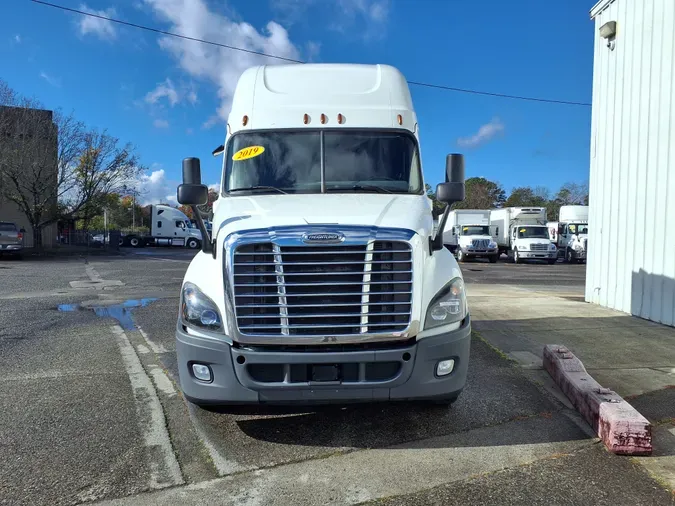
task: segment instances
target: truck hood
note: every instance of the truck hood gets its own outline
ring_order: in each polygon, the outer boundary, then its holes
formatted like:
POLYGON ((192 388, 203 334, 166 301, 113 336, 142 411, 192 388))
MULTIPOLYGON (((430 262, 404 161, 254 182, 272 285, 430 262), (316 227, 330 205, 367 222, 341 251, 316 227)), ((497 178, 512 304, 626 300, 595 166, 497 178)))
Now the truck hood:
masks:
POLYGON ((360 194, 271 195, 228 197, 222 197, 216 201, 216 208, 213 223, 213 230, 219 239, 237 230, 249 229, 263 229, 286 226, 319 225, 354 225, 399 228, 409 229, 426 236, 430 233, 432 226, 432 218, 427 197, 422 195, 404 195, 360 194))
POLYGON ((553 243, 549 239, 539 238, 532 238, 528 239, 522 238, 518 238, 515 243, 520 247, 525 247, 528 249, 532 246, 530 245, 538 244, 549 245, 553 243))

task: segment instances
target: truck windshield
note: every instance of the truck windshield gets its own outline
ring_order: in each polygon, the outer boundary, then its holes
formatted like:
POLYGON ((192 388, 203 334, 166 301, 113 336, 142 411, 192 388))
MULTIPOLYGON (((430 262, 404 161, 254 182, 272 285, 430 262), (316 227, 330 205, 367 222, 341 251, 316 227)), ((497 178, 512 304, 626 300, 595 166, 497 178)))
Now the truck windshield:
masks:
POLYGON ((541 226, 522 226, 517 228, 518 238, 542 238, 549 239, 548 228, 541 226))
POLYGON ((339 131, 279 131, 239 133, 230 139, 226 152, 224 192, 236 191, 241 194, 248 190, 257 193, 307 193, 322 193, 322 172, 326 192, 358 192, 424 194, 416 139, 409 134, 398 132, 384 132, 357 130, 339 131))
POLYGON ((570 224, 569 227, 569 232, 572 234, 588 234, 588 225, 586 224, 570 224))
POLYGON ((490 235, 488 226, 471 225, 469 226, 464 226, 460 227, 460 235, 468 236, 481 235, 490 235))

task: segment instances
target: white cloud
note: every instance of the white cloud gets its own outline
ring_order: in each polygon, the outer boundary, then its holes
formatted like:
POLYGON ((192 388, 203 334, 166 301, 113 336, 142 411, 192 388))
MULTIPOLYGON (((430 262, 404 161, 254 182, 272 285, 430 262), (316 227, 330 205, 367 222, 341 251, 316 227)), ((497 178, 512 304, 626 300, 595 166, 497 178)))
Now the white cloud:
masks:
POLYGON ((56 87, 60 87, 61 85, 61 79, 57 77, 52 76, 43 71, 40 73, 40 77, 43 79, 52 86, 56 87))
MULTIPOLYGON (((170 24, 170 30, 188 36, 217 42, 246 49, 252 51, 262 52, 292 59, 300 59, 298 48, 290 41, 287 31, 276 22, 269 22, 262 33, 246 22, 236 22, 224 15, 210 9, 205 0, 145 0, 145 4, 149 7, 161 18, 170 24)), ((226 120, 231 104, 231 100, 238 78, 246 68, 263 63, 271 64, 280 62, 257 55, 171 37, 161 37, 159 41, 160 47, 170 53, 177 61, 179 66, 193 78, 211 82, 217 86, 220 103, 215 116, 205 122, 204 127, 212 126, 220 120, 226 120)))
POLYGON ((220 191, 220 183, 216 183, 214 184, 208 185, 208 188, 212 190, 214 190, 219 193, 220 191))
POLYGON ((15 34, 14 41, 18 44, 20 44, 22 39, 21 38, 19 34, 17 34, 16 36, 15 34))
POLYGON ((188 135, 192 135, 194 132, 195 131, 191 128, 187 128, 186 130, 186 134, 188 135))
POLYGON ((143 205, 156 204, 164 202, 176 203, 176 189, 179 183, 175 181, 168 179, 165 170, 157 164, 153 164, 151 172, 141 175, 138 180, 132 183, 131 186, 138 190, 140 194, 138 200, 143 205))
POLYGON ((153 127, 160 129, 164 129, 169 127, 169 123, 167 120, 161 119, 155 119, 153 123, 153 127))
POLYGON ((146 94, 145 99, 146 103, 155 104, 162 98, 167 98, 167 99, 172 107, 176 105, 180 100, 179 94, 171 80, 168 78, 163 82, 158 84, 156 88, 146 94))
MULTIPOLYGON (((112 22, 91 16, 82 15, 78 20, 77 24, 81 35, 85 35, 90 34, 95 35, 102 39, 112 40, 116 38, 117 32, 116 28, 112 22)), ((84 4, 81 4, 79 9, 85 12, 99 16, 112 17, 116 17, 116 11, 114 7, 102 10, 95 10, 90 8, 84 4)))
POLYGON ((466 148, 475 148, 490 141, 498 135, 504 133, 505 127, 499 118, 495 117, 488 123, 483 125, 478 129, 477 133, 468 137, 460 137, 457 141, 458 146, 466 148))

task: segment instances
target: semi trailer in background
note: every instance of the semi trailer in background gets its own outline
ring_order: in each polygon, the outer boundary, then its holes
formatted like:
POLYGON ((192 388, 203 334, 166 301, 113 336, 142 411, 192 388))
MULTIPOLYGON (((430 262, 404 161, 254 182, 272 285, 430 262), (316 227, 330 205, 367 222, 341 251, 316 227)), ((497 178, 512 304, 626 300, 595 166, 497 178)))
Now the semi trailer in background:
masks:
POLYGON ((492 263, 497 262, 499 257, 498 245, 493 239, 490 233, 490 210, 457 209, 449 212, 448 217, 443 233, 443 242, 448 249, 455 254, 457 260, 461 262, 476 258, 486 258, 492 263))
POLYGON ((164 205, 151 205, 151 218, 150 235, 130 234, 125 235, 122 241, 123 245, 135 247, 156 246, 173 246, 186 247, 192 249, 197 249, 201 247, 202 241, 202 235, 199 229, 194 227, 191 220, 180 210, 170 206, 164 205))
POLYGON ((555 264, 557 260, 557 249, 550 238, 546 221, 546 207, 509 207, 507 208, 494 209, 490 211, 490 226, 491 234, 498 246, 499 254, 506 253, 516 264, 526 260, 543 260, 551 264, 555 264))
POLYGON ((588 217, 589 207, 582 205, 569 205, 560 207, 558 221, 548 222, 547 225, 552 242, 556 245, 560 256, 570 263, 585 262, 587 257, 588 225, 588 217))

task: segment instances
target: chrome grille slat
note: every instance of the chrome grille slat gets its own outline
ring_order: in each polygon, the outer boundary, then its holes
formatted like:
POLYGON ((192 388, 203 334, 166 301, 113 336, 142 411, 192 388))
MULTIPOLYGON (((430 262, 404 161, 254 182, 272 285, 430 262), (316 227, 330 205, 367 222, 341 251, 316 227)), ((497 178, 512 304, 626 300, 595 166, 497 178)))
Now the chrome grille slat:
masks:
MULTIPOLYGON (((260 294, 240 294, 236 297, 273 297, 277 298, 280 294, 275 292, 274 293, 260 294)), ((302 296, 306 297, 313 296, 322 296, 326 294, 299 293, 293 294, 286 294, 286 297, 291 297, 302 296)), ((395 292, 380 292, 380 295, 407 295, 413 293, 410 291, 399 291, 395 292)), ((345 296, 362 295, 362 291, 358 291, 360 292, 332 293, 330 295, 337 296, 345 296)))
MULTIPOLYGON (((354 317, 362 317, 365 313, 327 313, 323 314, 311 314, 303 315, 303 318, 331 318, 354 317)), ((268 318, 279 318, 275 315, 249 315, 247 316, 239 316, 238 319, 268 318)), ((405 312, 379 313, 380 315, 387 316, 400 316, 409 314, 407 311, 405 312)))
POLYGON ((412 306, 412 250, 408 243, 400 240, 373 240, 366 244, 325 246, 274 244, 270 242, 250 242, 234 247, 232 285, 235 315, 239 332, 243 335, 316 337, 323 336, 402 333, 410 325, 412 306))
MULTIPOLYGON (((323 273, 321 274, 331 276, 342 275, 354 275, 354 272, 334 272, 332 273, 323 273)), ((251 273, 238 273, 234 276, 242 277, 246 277, 257 276, 259 275, 253 272, 251 273)), ((293 276, 314 276, 317 274, 313 272, 306 273, 294 273, 293 276)), ((399 274, 412 274, 412 269, 407 271, 395 271, 399 274)))
POLYGON ((530 250, 533 251, 547 251, 548 249, 548 245, 546 244, 531 244, 530 246, 530 250))
MULTIPOLYGON (((345 282, 341 283, 337 282, 302 283, 285 283, 284 287, 317 286, 330 286, 373 285, 391 284, 390 282, 368 281, 359 282, 355 281, 353 282, 345 282)), ((270 287, 279 286, 278 283, 236 283, 234 287, 270 287)), ((413 281, 397 281, 396 284, 411 284, 413 281)))
MULTIPOLYGON (((331 255, 336 253, 351 254, 355 255, 358 254, 365 254, 368 250, 364 248, 360 250, 347 251, 331 250, 317 251, 295 252, 292 254, 297 255, 331 255)), ((265 254, 269 255, 273 255, 273 253, 255 253, 239 252, 235 252, 235 256, 256 256, 265 254)), ((396 250, 388 251, 388 253, 410 253, 410 250, 406 249, 396 250)))

